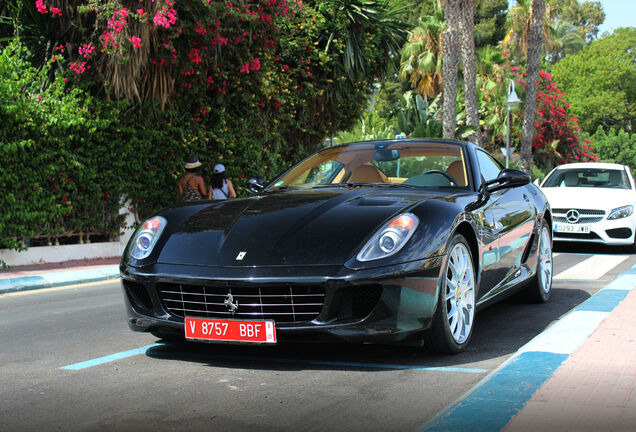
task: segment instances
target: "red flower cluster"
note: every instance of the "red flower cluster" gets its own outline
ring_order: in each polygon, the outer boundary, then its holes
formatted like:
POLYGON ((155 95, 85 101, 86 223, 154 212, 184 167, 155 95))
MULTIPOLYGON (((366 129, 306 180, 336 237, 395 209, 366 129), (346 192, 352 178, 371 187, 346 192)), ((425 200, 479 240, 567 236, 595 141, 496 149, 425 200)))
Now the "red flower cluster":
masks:
POLYGON ((587 141, 584 145, 579 142, 580 129, 577 124, 579 120, 574 116, 568 114, 566 110, 569 106, 565 101, 565 94, 561 91, 548 73, 540 70, 538 83, 539 87, 537 102, 537 117, 535 125, 535 133, 532 145, 535 156, 553 159, 557 164, 581 161, 595 161, 599 158, 593 152, 587 141))

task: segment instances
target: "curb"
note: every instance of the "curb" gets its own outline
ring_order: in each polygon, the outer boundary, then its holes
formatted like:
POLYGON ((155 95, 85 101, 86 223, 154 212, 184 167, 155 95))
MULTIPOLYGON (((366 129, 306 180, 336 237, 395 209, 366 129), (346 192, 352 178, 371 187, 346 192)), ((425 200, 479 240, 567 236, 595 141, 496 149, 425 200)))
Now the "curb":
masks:
POLYGON ((118 279, 120 276, 119 265, 113 265, 99 268, 82 270, 52 272, 39 275, 24 276, 20 277, 0 279, 0 295, 9 293, 34 290, 69 285, 112 279, 118 279))
POLYGON ((506 361, 453 403, 416 431, 421 432, 444 431, 501 431, 518 412, 522 410, 525 404, 553 374, 566 359, 572 354, 594 333, 601 323, 629 293, 632 289, 636 289, 636 266, 633 266, 585 301, 567 313, 522 347, 506 361))

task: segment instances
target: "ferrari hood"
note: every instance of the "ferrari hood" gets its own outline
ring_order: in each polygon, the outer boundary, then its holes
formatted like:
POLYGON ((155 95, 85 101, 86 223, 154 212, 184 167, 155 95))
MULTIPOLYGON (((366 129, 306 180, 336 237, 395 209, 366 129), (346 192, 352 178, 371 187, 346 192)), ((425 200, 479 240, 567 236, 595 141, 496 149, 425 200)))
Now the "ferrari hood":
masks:
POLYGON ((177 227, 169 227, 165 234, 169 235, 158 259, 160 263, 183 264, 210 266, 245 266, 332 265, 343 264, 355 254, 366 240, 392 215, 410 207, 426 198, 422 193, 404 192, 392 190, 390 196, 385 190, 353 189, 338 189, 301 191, 278 191, 251 198, 215 202, 191 216, 177 227))
POLYGON ((552 208, 563 209, 593 209, 604 210, 609 213, 613 209, 627 205, 636 203, 636 194, 634 190, 620 189, 597 188, 581 187, 569 187, 565 188, 541 188, 548 200, 552 208))

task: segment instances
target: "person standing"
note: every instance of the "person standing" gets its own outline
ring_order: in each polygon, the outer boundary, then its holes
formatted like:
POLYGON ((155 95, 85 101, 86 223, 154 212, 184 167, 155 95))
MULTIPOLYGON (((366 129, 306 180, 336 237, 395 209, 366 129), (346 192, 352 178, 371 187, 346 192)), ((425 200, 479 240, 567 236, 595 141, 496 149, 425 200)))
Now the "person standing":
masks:
POLYGON ((224 165, 220 164, 216 164, 213 169, 213 174, 210 183, 209 193, 208 197, 211 199, 219 199, 236 198, 236 194, 231 181, 227 179, 224 165))
POLYGON ((186 167, 186 173, 178 180, 179 193, 183 201, 193 201, 204 200, 207 194, 205 183, 203 178, 198 171, 201 164, 196 156, 191 156, 186 159, 185 169, 186 167))

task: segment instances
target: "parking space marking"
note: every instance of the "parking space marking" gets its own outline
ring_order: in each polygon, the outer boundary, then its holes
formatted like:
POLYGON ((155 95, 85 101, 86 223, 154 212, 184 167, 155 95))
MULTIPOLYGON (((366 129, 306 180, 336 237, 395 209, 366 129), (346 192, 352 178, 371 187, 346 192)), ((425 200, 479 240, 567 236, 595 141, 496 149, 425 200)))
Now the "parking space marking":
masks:
POLYGON ((80 370, 130 357, 146 353, 150 349, 158 346, 162 346, 162 344, 156 343, 154 344, 148 345, 138 348, 117 353, 73 364, 61 367, 59 369, 68 370, 80 370))
POLYGON ((554 276, 554 280, 598 280, 606 273, 630 257, 629 255, 595 255, 587 259, 554 276))
MULTIPOLYGON (((258 361, 273 363, 300 364, 345 367, 350 367, 364 369, 416 370, 438 372, 473 373, 484 374, 490 370, 475 368, 451 367, 442 367, 415 365, 411 365, 380 363, 365 363, 332 361, 290 358, 266 357, 256 356, 245 356, 214 354, 194 354, 193 357, 203 357, 207 359, 232 360, 236 360, 253 362, 258 361)), ((156 343, 138 348, 117 353, 61 367, 59 369, 76 371, 147 353, 151 349, 157 347, 165 347, 164 343, 156 343)))

